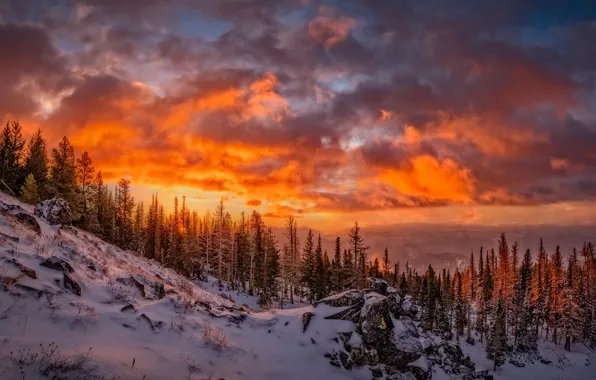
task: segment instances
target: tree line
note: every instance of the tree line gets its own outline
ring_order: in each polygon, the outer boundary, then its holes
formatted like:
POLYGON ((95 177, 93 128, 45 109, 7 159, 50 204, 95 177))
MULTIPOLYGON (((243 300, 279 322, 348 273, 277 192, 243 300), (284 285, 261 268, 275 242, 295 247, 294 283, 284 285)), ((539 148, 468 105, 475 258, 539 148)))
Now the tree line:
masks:
POLYGON ((18 122, 8 122, 0 134, 0 179, 2 188, 31 204, 53 197, 61 197, 69 202, 74 224, 120 247, 161 263, 192 279, 203 279, 209 274, 232 288, 246 291, 257 296, 263 308, 304 301, 312 302, 337 292, 367 286, 367 277, 383 278, 405 295, 410 294, 421 306, 421 324, 426 330, 474 342, 474 337, 486 343, 487 355, 498 365, 502 364, 508 351, 536 353, 539 338, 549 340, 570 350, 572 344, 596 345, 596 258, 593 243, 585 243, 578 254, 575 248, 565 261, 559 247, 551 254, 547 254, 541 239, 534 259, 529 249, 521 256, 516 242, 510 248, 504 234, 499 238, 497 251, 481 249, 477 257, 472 253, 467 267, 454 273, 444 269, 438 272, 430 265, 423 274, 406 264, 404 268, 390 262, 387 248, 380 259, 368 260, 368 250, 359 225, 354 223, 343 246, 341 237, 336 237, 332 255, 323 249, 321 236, 309 231, 303 244, 299 241, 297 220, 291 216, 286 219, 283 243, 278 242, 271 227, 265 224, 260 212, 242 213, 234 220, 221 199, 214 211, 202 215, 188 208, 185 197, 174 199, 173 212, 168 213, 155 194, 148 205, 134 200, 130 188, 130 180, 122 177, 112 190, 104 183, 101 171, 96 171, 89 153, 84 152, 77 158, 68 138, 64 137, 49 155, 40 130, 27 141, 18 122))
MULTIPOLYGON (((111 190, 104 182, 102 172, 95 170, 92 159, 86 150, 78 158, 67 136, 48 154, 47 145, 39 129, 28 141, 23 137, 21 125, 16 121, 9 121, 4 128, 0 140, 0 176, 2 189, 31 204, 54 197, 60 197, 67 201, 72 212, 74 225, 95 234, 113 244, 159 262, 192 279, 202 279, 210 275, 234 288, 257 295, 263 306, 282 305, 303 300, 312 301, 342 290, 366 285, 366 278, 371 275, 378 276, 382 271, 378 259, 373 263, 367 262, 367 250, 359 226, 355 223, 348 236, 347 246, 342 250, 341 239, 337 237, 333 259, 322 249, 321 236, 316 237, 311 229, 303 245, 299 242, 297 223, 294 217, 287 218, 285 228, 286 242, 280 245, 271 228, 265 224, 260 212, 242 213, 234 220, 221 199, 214 211, 202 215, 188 208, 185 197, 174 199, 173 212, 167 213, 157 194, 153 195, 150 203, 136 202, 131 193, 129 178, 121 178, 111 190)), ((389 273, 387 252, 383 270, 389 273)))
POLYGON ((572 344, 584 344, 596 348, 596 257, 593 243, 584 243, 579 254, 575 247, 565 261, 558 245, 552 254, 547 254, 541 238, 537 251, 537 257, 534 261, 528 248, 522 258, 516 242, 510 248, 504 233, 499 237, 497 250, 484 251, 481 247, 476 264, 473 251, 466 269, 452 273, 445 270, 438 274, 430 265, 422 275, 408 266, 395 284, 402 293, 410 294, 420 303, 422 312, 421 321, 424 329, 449 337, 454 332, 457 339, 464 338, 474 344, 474 336, 486 344, 487 357, 493 360, 496 367, 503 364, 508 352, 536 353, 539 339, 549 340, 556 344, 563 344, 565 349, 569 351, 572 344))

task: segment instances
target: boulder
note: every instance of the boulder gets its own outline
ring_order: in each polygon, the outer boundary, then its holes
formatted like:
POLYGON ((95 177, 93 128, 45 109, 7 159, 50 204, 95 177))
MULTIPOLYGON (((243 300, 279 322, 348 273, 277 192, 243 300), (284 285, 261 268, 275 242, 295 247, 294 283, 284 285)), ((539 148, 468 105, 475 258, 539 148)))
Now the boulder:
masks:
POLYGON ((321 304, 325 304, 334 307, 345 307, 357 305, 363 306, 364 302, 364 296, 363 292, 356 290, 349 290, 347 291, 330 296, 315 302, 315 307, 321 304))
POLYGON ((122 312, 136 313, 136 308, 131 304, 125 305, 127 306, 122 307, 120 311, 122 312))
POLYGON ((409 317, 405 316, 403 316, 399 318, 399 320, 404 327, 404 331, 400 334, 397 335, 402 336, 408 336, 418 338, 420 335, 417 327, 413 320, 409 317))
POLYGON ((390 312, 390 303, 387 298, 376 293, 370 293, 366 295, 364 305, 361 310, 360 323, 358 327, 364 342, 371 345, 378 341, 382 340, 392 334, 393 324, 390 312))
POLYGON ((408 372, 404 373, 398 372, 386 377, 386 380, 416 380, 415 376, 412 373, 408 372))
POLYGON ((152 331, 157 333, 158 332, 163 328, 164 324, 162 321, 154 322, 145 314, 141 314, 137 319, 140 320, 145 321, 149 326, 152 330, 152 331))
POLYGON ((149 300, 162 299, 166 296, 166 292, 163 284, 156 281, 150 279, 144 276, 135 274, 128 277, 122 277, 115 279, 119 282, 131 287, 138 289, 142 297, 149 300))
POLYGON ((324 319, 333 320, 348 320, 354 323, 358 323, 360 319, 360 314, 361 308, 358 304, 353 306, 347 307, 341 311, 328 316, 324 319))
POLYGON ((72 215, 67 201, 63 199, 59 198, 51 198, 53 199, 45 200, 36 205, 34 213, 35 215, 43 218, 48 221, 51 225, 70 224, 72 221, 72 215))
POLYGON ((376 345, 379 354, 380 362, 403 369, 410 363, 415 361, 422 356, 422 346, 417 338, 411 337, 405 337, 399 338, 392 335, 389 339, 376 345))
POLYGON ((32 216, 26 213, 18 213, 14 216, 17 221, 32 230, 39 235, 41 234, 41 228, 35 217, 32 216))
POLYGON ((63 282, 64 288, 70 291, 74 294, 78 296, 81 296, 81 288, 80 286, 68 273, 64 272, 63 275, 63 282))
POLYGON ((372 292, 375 292, 384 296, 386 296, 390 293, 388 293, 389 284, 385 281, 381 279, 373 277, 369 277, 371 278, 368 278, 369 287, 372 292))
POLYGON ((381 368, 377 367, 372 367, 370 368, 373 379, 380 378, 383 376, 383 372, 382 372, 381 368))
POLYGON ((40 263, 41 266, 66 273, 72 273, 75 271, 69 263, 69 262, 62 258, 54 256, 52 256, 40 263))
POLYGON ((364 365, 377 365, 379 362, 379 356, 377 351, 374 347, 372 348, 368 348, 363 344, 351 347, 350 356, 354 364, 359 366, 364 365))
POLYGON ((309 325, 311 321, 314 314, 310 312, 306 312, 302 314, 302 319, 303 333, 305 332, 309 325))
POLYGON ((417 380, 430 380, 432 376, 431 369, 426 359, 422 356, 407 366, 408 370, 412 373, 417 380))
POLYGON ((390 311, 393 317, 395 318, 399 318, 403 313, 402 308, 401 309, 402 300, 400 296, 397 292, 392 292, 387 295, 390 302, 390 311))

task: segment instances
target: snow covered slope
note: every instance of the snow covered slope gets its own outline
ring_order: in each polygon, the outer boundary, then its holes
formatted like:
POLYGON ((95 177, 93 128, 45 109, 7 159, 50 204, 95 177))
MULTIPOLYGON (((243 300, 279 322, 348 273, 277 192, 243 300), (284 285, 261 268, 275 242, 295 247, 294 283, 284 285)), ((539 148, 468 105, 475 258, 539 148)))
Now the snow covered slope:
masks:
MULTIPOLYGON (((123 251, 85 232, 72 228, 52 226, 33 216, 33 208, 0 193, 0 336, 0 379, 222 379, 362 379, 371 380, 371 371, 367 366, 355 367, 350 371, 330 364, 328 354, 338 349, 337 335, 353 333, 356 326, 348 320, 325 320, 325 316, 337 311, 326 305, 258 313, 211 292, 154 262, 123 251), (315 315, 304 332, 302 316, 309 312, 315 315), (41 229, 37 233, 35 220, 41 229)), ((516 379, 519 372, 529 380, 528 371, 535 366, 543 378, 591 379, 593 355, 586 352, 573 352, 561 366, 537 364, 521 369, 508 364, 495 378, 516 379)), ((463 348, 475 360, 484 361, 479 346, 463 348)), ((433 378, 450 378, 439 368, 435 368, 433 378)), ((425 366, 422 360, 415 365, 425 366)))

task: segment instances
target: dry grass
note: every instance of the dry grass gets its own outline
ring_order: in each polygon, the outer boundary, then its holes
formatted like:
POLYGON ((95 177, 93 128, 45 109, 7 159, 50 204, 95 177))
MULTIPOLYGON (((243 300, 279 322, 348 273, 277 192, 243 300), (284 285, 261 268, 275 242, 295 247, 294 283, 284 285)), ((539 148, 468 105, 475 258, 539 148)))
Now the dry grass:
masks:
POLYGON ((212 345, 216 348, 221 349, 228 347, 228 339, 224 332, 220 329, 212 326, 208 323, 205 323, 202 328, 203 336, 203 340, 207 343, 212 345))

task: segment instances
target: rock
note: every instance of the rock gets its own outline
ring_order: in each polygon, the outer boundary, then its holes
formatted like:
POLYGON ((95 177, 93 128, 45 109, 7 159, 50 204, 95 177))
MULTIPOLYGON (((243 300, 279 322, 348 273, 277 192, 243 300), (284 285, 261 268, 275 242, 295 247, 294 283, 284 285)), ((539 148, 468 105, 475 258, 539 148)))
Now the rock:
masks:
POLYGON ((454 363, 460 364, 463 358, 463 353, 460 346, 457 344, 449 342, 445 342, 442 347, 443 347, 444 352, 452 359, 454 363))
POLYGON ((353 290, 348 290, 348 291, 330 296, 315 302, 315 307, 322 303, 334 307, 345 307, 357 305, 363 305, 364 301, 364 295, 361 291, 353 290))
POLYGON ((548 359, 544 358, 540 358, 540 362, 545 365, 549 365, 552 364, 552 361, 548 359))
POLYGON ((302 319, 303 333, 305 332, 311 321, 314 314, 310 312, 304 312, 306 313, 302 314, 302 319))
POLYGON ((351 370, 353 365, 352 361, 350 357, 346 352, 342 351, 340 351, 339 354, 339 360, 344 368, 348 370, 351 370))
POLYGON ((401 306, 402 300, 400 296, 397 292, 392 292, 387 296, 390 302, 390 311, 394 318, 400 318, 400 317, 403 313, 401 306))
POLYGON ((372 377, 375 378, 380 378, 384 375, 383 374, 382 370, 378 367, 372 367, 370 368, 372 375, 372 377))
POLYGON ((122 307, 120 311, 123 312, 129 312, 136 313, 136 309, 135 308, 132 304, 129 304, 123 307, 122 307))
POLYGON ((35 217, 32 216, 26 213, 16 213, 18 214, 14 215, 15 219, 20 223, 29 228, 35 232, 39 235, 41 234, 41 228, 35 217))
POLYGON ((72 223, 72 215, 67 201, 63 199, 59 198, 54 198, 47 200, 45 200, 36 205, 34 213, 35 215, 43 218, 49 222, 52 225, 68 224, 72 223))
POLYGON ((97 269, 95 265, 94 264, 90 264, 86 266, 88 267, 87 268, 92 271, 95 272, 97 272, 97 269))
POLYGON ((75 271, 69 263, 69 262, 62 258, 53 256, 43 261, 40 265, 47 268, 59 271, 66 273, 72 273, 75 271))
POLYGON ((360 316, 361 307, 358 304, 353 306, 347 307, 343 310, 339 312, 326 317, 324 319, 333 320, 348 320, 354 323, 358 323, 360 316))
POLYGON ((20 284, 16 283, 18 284, 15 284, 15 288, 22 290, 38 299, 44 294, 41 290, 31 287, 27 285, 20 284))
POLYGON ((74 294, 78 296, 81 296, 81 288, 79 284, 68 274, 65 271, 63 274, 63 282, 64 288, 70 291, 74 294))
POLYGON ((6 261, 9 263, 17 267, 21 272, 23 274, 33 279, 37 279, 36 272, 32 269, 24 265, 15 259, 13 257, 13 259, 6 261))
POLYGON ((355 346, 351 346, 350 356, 354 364, 359 366, 364 365, 377 365, 379 362, 379 356, 377 350, 374 348, 368 348, 363 344, 355 346))
POLYGON ((368 278, 369 287, 373 293, 374 292, 375 292, 381 295, 386 296, 388 295, 388 291, 387 291, 389 286, 387 282, 381 279, 373 277, 369 277, 371 278, 368 278))
POLYGON ((403 373, 399 373, 399 372, 387 377, 386 376, 386 380, 416 380, 415 376, 411 373, 409 372, 403 373))
POLYGON ((417 380, 430 380, 432 376, 429 365, 426 359, 422 356, 407 366, 408 370, 412 373, 417 380))
POLYGON ((158 332, 162 329, 164 324, 162 321, 157 321, 159 322, 155 323, 145 314, 142 314, 136 319, 145 321, 153 331, 157 333, 158 332))
POLYGON ((360 319, 359 330, 365 343, 373 345, 372 344, 391 335, 393 327, 393 323, 391 318, 389 300, 385 297, 375 293, 370 293, 366 295, 365 303, 362 309, 360 319))
POLYGON ((417 338, 419 338, 419 332, 417 327, 413 320, 409 317, 405 316, 403 316, 399 318, 399 320, 405 329, 406 330, 402 332, 402 336, 409 336, 417 338))
POLYGON ((163 284, 153 280, 149 279, 144 276, 135 274, 128 277, 123 277, 115 279, 119 282, 132 287, 138 289, 142 297, 149 300, 162 299, 166 296, 166 292, 163 284))
POLYGON ((422 356, 422 346, 417 338, 411 337, 397 338, 392 335, 389 339, 376 345, 379 354, 380 362, 400 368, 405 368, 408 364, 413 362, 422 356))

